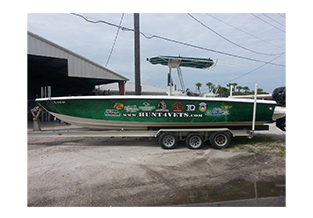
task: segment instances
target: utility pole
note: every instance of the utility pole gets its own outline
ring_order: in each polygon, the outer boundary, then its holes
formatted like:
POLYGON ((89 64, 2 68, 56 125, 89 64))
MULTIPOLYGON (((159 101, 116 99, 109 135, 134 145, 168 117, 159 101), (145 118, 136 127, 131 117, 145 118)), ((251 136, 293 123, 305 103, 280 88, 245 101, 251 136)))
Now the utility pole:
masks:
POLYGON ((139 13, 134 13, 134 41, 135 65, 135 95, 141 95, 141 87, 140 70, 140 39, 139 20, 139 13))

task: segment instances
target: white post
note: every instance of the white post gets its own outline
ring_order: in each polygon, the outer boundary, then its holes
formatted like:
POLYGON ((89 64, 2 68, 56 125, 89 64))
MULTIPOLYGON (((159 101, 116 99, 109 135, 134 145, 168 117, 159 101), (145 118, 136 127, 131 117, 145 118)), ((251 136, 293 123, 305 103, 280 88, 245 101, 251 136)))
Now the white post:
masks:
POLYGON ((233 85, 231 85, 230 88, 230 97, 232 97, 233 85))
POLYGON ((170 94, 169 94, 171 97, 172 93, 172 83, 171 79, 172 81, 171 72, 171 64, 169 67, 169 76, 170 82, 169 80, 170 85, 169 83, 170 87, 170 94))
MULTIPOLYGON (((51 95, 51 86, 47 86, 47 97, 49 97, 50 99, 51 95)), ((50 121, 51 115, 49 114, 51 113, 46 113, 48 114, 47 117, 47 121, 51 122, 50 121)))
POLYGON ((255 88, 254 99, 253 116, 252 129, 253 133, 255 129, 256 110, 257 100, 257 92, 258 84, 255 84, 255 88))

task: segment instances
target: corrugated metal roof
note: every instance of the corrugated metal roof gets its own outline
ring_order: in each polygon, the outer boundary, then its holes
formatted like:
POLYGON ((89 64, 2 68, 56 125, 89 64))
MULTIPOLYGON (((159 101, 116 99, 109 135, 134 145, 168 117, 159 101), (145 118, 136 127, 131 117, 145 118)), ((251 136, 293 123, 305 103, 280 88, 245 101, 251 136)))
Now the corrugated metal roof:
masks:
POLYGON ((28 31, 28 54, 42 56, 54 57, 59 58, 68 59, 68 76, 71 77, 92 78, 112 80, 121 81, 127 81, 130 79, 123 76, 96 63, 67 49, 52 42, 39 36, 28 31))

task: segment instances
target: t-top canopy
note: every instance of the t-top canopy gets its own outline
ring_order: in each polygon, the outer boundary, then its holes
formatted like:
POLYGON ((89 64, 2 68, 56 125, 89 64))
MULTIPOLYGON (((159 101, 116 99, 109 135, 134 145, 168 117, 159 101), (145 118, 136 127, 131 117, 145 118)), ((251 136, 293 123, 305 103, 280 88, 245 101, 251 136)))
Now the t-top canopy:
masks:
POLYGON ((214 62, 212 59, 208 58, 209 59, 203 58, 195 58, 176 56, 156 56, 158 57, 153 57, 149 59, 146 59, 152 64, 160 64, 168 66, 172 68, 183 67, 189 67, 203 69, 211 67, 214 63, 214 62))

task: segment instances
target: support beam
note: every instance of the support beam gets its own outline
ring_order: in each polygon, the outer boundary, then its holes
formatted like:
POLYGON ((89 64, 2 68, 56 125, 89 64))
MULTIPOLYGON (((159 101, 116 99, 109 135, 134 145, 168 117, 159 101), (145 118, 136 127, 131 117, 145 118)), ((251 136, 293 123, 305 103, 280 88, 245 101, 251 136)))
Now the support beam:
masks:
POLYGON ((125 95, 125 81, 120 81, 118 82, 119 88, 119 95, 125 95))
POLYGON ((180 81, 181 87, 183 93, 186 91, 185 86, 182 75, 180 67, 178 65, 177 69, 178 75, 180 81))

